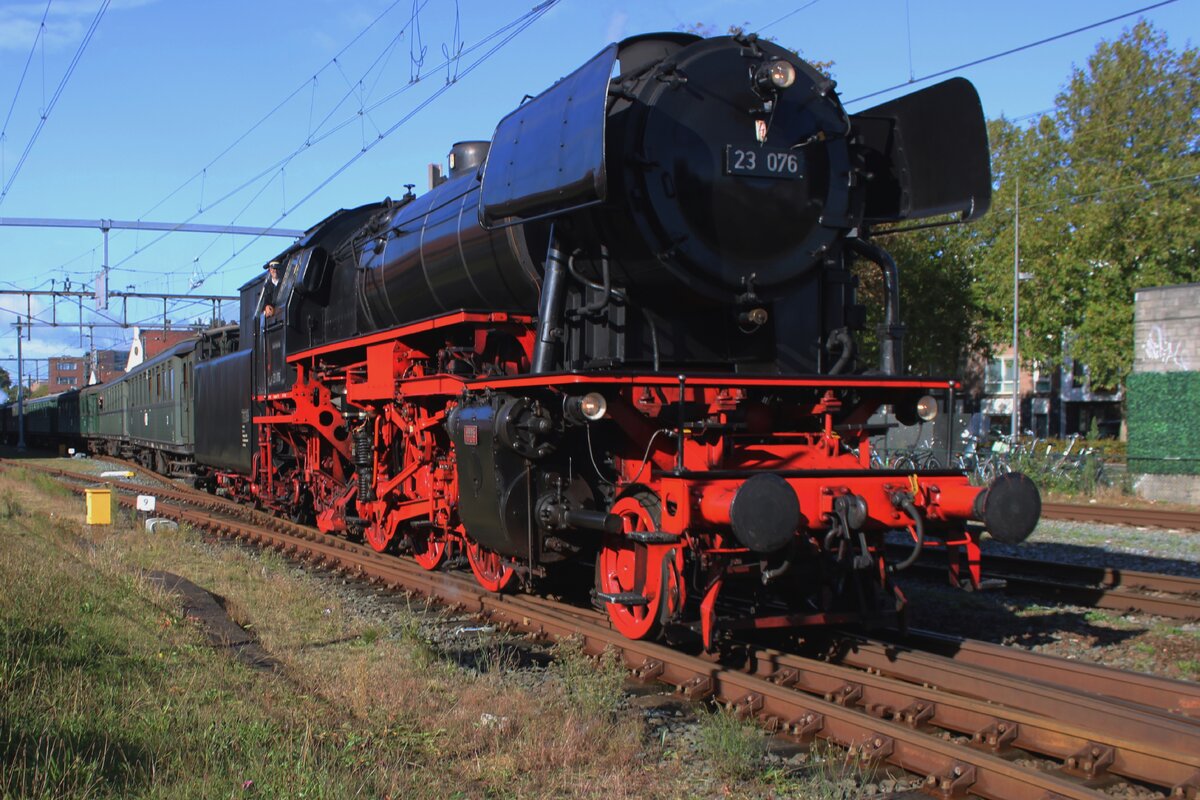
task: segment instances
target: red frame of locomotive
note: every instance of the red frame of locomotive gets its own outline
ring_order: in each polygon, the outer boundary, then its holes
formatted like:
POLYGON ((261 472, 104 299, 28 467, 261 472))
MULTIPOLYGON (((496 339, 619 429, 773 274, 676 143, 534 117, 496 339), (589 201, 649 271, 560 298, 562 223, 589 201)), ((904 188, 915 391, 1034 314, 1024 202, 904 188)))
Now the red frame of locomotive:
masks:
MULTIPOLYGON (((653 372, 531 375, 526 371, 536 338, 533 318, 523 315, 459 311, 385 331, 292 354, 287 359, 297 374, 291 391, 257 397, 258 450, 251 476, 218 473, 217 484, 236 496, 284 512, 309 503, 320 531, 333 534, 361 528, 368 543, 380 552, 398 542, 426 569, 438 568, 449 555, 465 554, 478 581, 491 592, 510 588, 521 567, 473 542, 457 518, 458 481, 454 449, 444 429, 445 418, 464 391, 586 392, 600 389, 614 398, 607 414, 641 444, 615 454, 617 500, 609 512, 622 518, 623 534, 604 534, 597 565, 598 584, 614 627, 633 639, 654 636, 683 609, 689 592, 700 592, 698 629, 710 647, 717 627, 716 601, 726 583, 761 568, 730 535, 730 500, 747 475, 768 470, 784 477, 799 499, 805 531, 804 546, 818 551, 836 513, 835 498, 851 493, 866 500, 869 550, 879 585, 894 593, 897 613, 905 603, 883 554, 883 532, 907 528, 916 539, 918 525, 895 498, 904 496, 938 535, 924 545, 947 548, 952 583, 980 584, 979 531, 966 527, 979 491, 962 473, 923 475, 873 470, 865 422, 876 407, 864 402, 835 430, 834 414, 843 411, 838 389, 877 390, 883 398, 900 390, 946 393, 955 383, 933 379, 824 376, 673 375, 653 372), (658 417, 667 418, 682 395, 691 404, 702 402, 718 421, 744 401, 748 391, 763 388, 804 391, 818 399, 795 412, 809 419, 808 432, 771 433, 744 447, 728 436, 705 437, 703 431, 682 430, 654 449, 658 417), (434 344, 472 338, 474 358, 487 357, 496 334, 519 343, 524 357, 490 362, 496 374, 482 378, 426 372, 436 355, 434 344), (358 502, 350 408, 358 411, 359 422, 373 417, 373 500, 358 502), (699 563, 704 578, 697 587, 685 581, 684 562, 688 551, 699 563), (276 464, 277 438, 295 455, 286 465, 276 464), (333 405, 334 388, 344 395, 345 410, 333 405)), ((779 628, 861 621, 861 614, 789 612, 720 620, 720 628, 779 628)))

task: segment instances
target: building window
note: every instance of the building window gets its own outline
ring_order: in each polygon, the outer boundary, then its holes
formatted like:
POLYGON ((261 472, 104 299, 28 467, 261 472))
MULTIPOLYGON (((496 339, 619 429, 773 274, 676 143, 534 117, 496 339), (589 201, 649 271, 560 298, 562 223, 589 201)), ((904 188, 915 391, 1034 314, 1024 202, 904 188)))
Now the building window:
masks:
POLYGON ((74 378, 67 376, 59 376, 56 381, 58 385, 73 385, 75 382, 74 378))
POLYGON ((1007 395, 1011 396, 1014 390, 1014 363, 1012 358, 993 358, 987 363, 985 378, 985 393, 991 395, 1007 395))

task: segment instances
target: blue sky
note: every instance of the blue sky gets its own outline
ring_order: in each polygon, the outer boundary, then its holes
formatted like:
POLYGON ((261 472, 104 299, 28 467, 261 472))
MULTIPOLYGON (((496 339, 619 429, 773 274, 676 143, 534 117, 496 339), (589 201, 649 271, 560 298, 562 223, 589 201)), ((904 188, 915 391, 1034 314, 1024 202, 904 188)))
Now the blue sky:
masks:
MULTIPOLYGON (((0 0, 0 114, 7 118, 0 147, 0 217, 137 220, 304 229, 336 209, 403 193, 406 182, 425 190, 427 163, 443 162, 451 142, 491 136, 496 122, 527 94, 536 94, 616 38, 703 22, 720 29, 744 23, 813 59, 830 60, 844 100, 1150 5, 1152 0, 1010 0, 1001 4, 935 0, 739 0, 561 0, 486 59, 502 38, 486 38, 531 12, 532 0, 111 0, 62 91, 55 94, 104 0, 50 0, 0 0), (42 128, 18 172, 16 168, 40 122, 42 128), (462 53, 449 67, 444 54, 462 53)), ((110 288, 149 292, 231 294, 289 241, 282 239, 114 231, 110 236, 110 288)), ((988 116, 1020 117, 1048 109, 1074 67, 1082 66, 1099 40, 1117 38, 1134 17, 959 72, 977 84, 988 116)), ((0 227, 0 287, 27 289, 90 285, 104 258, 100 231, 0 227)), ((1180 50, 1198 39, 1200 18, 1195 0, 1180 0, 1144 14, 1180 50)), ((77 330, 36 328, 24 351, 32 357, 81 353, 77 330)), ((0 295, 0 358, 16 355, 13 308, 25 312, 24 301, 0 295)), ((76 320, 79 310, 62 303, 52 312, 47 301, 32 308, 42 319, 76 320)), ((129 320, 161 319, 162 304, 129 302, 129 320)), ((169 318, 184 322, 206 312, 204 304, 179 303, 168 308, 169 318)), ((96 346, 126 347, 127 331, 96 329, 96 346)), ((884 95, 848 106, 855 112, 888 98, 884 95)), ((103 322, 85 303, 83 319, 103 322)), ((106 313, 120 317, 119 303, 106 313)))

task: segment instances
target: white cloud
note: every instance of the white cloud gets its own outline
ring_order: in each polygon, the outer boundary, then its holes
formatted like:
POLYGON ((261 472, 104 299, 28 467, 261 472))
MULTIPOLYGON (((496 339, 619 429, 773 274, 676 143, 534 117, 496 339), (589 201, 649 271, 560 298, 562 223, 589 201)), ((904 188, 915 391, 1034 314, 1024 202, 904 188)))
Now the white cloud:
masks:
MULTIPOLYGON (((14 51, 27 54, 33 46, 44 14, 46 14, 46 27, 44 35, 44 45, 47 51, 56 52, 77 48, 100 8, 100 0, 60 0, 51 4, 47 15, 47 4, 41 2, 5 3, 0 9, 0 51, 14 51)), ((159 0, 113 0, 106 13, 149 5, 159 0)))
POLYGON ((604 43, 614 42, 625 38, 630 15, 626 11, 617 10, 610 16, 605 35, 604 43))

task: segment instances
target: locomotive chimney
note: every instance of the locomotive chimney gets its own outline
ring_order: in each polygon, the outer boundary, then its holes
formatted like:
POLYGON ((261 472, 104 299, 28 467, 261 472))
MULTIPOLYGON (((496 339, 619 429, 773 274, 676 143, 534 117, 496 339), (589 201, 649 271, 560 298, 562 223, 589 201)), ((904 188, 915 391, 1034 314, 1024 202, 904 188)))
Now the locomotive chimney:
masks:
POLYGON ((490 146, 490 141, 466 141, 453 144, 449 156, 449 178, 452 179, 475 173, 486 159, 490 146))

